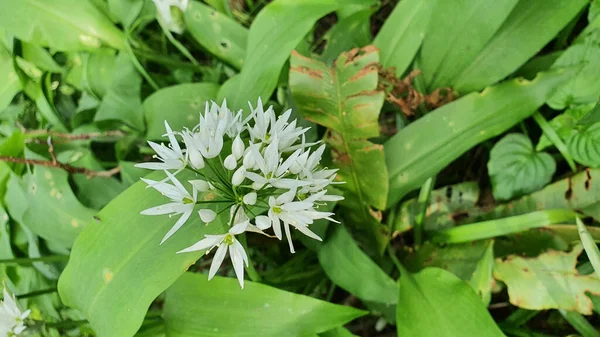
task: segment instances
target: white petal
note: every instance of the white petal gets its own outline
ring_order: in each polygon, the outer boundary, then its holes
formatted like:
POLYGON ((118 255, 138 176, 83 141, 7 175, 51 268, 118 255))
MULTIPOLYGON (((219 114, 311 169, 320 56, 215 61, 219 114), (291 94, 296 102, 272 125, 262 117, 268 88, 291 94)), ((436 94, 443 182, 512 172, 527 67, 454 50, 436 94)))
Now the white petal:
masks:
POLYGON ((148 162, 146 163, 139 163, 133 166, 139 168, 154 170, 158 170, 175 169, 164 163, 152 162, 148 162))
POLYGON ((237 135, 234 140, 232 144, 232 155, 234 155, 235 159, 238 160, 243 156, 245 148, 244 144, 239 135, 237 135))
POLYGON ((297 201, 295 202, 289 202, 282 205, 281 208, 286 211, 292 211, 290 212, 304 210, 311 208, 313 205, 313 203, 304 201, 297 201))
POLYGON ((208 280, 212 279, 215 275, 222 263, 224 259, 227 252, 227 245, 223 244, 221 244, 218 248, 213 258, 209 272, 208 280))
POLYGON ((173 207, 181 204, 179 203, 167 203, 169 204, 165 204, 154 207, 141 211, 140 214, 145 215, 161 215, 165 214, 174 213, 173 207))
POLYGON ((282 238, 281 224, 280 223, 279 218, 278 218, 270 213, 272 213, 270 209, 269 212, 269 218, 271 219, 271 223, 273 228, 274 233, 279 240, 283 239, 282 238))
POLYGON ((164 124, 167 131, 167 135, 171 144, 172 149, 177 152, 180 153, 181 153, 181 149, 167 121, 165 120, 164 124))
POLYGON ((257 216, 255 219, 256 226, 260 229, 262 230, 269 229, 267 228, 271 227, 271 221, 269 217, 261 215, 262 216, 257 216))
POLYGON ((229 233, 234 235, 238 235, 244 232, 248 225, 249 224, 248 221, 244 221, 244 222, 239 223, 230 228, 229 233))
POLYGON ((179 229, 182 227, 189 218, 191 214, 191 212, 187 212, 182 214, 182 215, 177 221, 174 225, 167 233, 163 238, 160 243, 161 244, 162 244, 169 238, 179 229))
POLYGON ((295 253, 294 247, 293 245, 290 231, 289 226, 287 223, 284 223, 284 227, 287 239, 289 244, 290 250, 291 253, 295 253))
POLYGON ((235 169, 237 165, 237 161, 234 155, 232 154, 231 154, 227 156, 224 161, 224 167, 230 171, 235 169))
POLYGON ((246 170, 244 166, 240 166, 242 167, 238 168, 233 175, 232 180, 232 185, 235 186, 239 186, 244 181, 245 177, 246 170))
POLYGON ((216 212, 210 209, 202 209, 198 211, 198 213, 202 221, 206 224, 207 224, 213 221, 216 217, 216 212))
POLYGON ((205 238, 201 240, 189 247, 177 252, 177 254, 182 253, 198 251, 208 249, 213 247, 220 243, 225 235, 219 235, 217 236, 205 236, 205 238))
POLYGON ((257 199, 257 193, 255 192, 250 192, 243 197, 243 203, 247 205, 253 205, 256 203, 257 199))
POLYGON ((322 240, 318 235, 313 232, 306 226, 305 226, 299 225, 301 226, 295 226, 295 228, 305 235, 313 239, 320 241, 322 241, 322 240))
POLYGON ((201 153, 196 149, 192 148, 188 145, 187 153, 191 166, 195 169, 200 169, 204 168, 205 164, 204 159, 201 153))
POLYGON ((189 180, 188 182, 197 190, 201 192, 206 192, 210 190, 210 186, 209 183, 203 180, 198 179, 196 180, 189 180))
POLYGON ((242 289, 244 286, 244 265, 243 267, 244 262, 242 254, 239 250, 244 251, 242 246, 238 242, 239 248, 235 244, 237 241, 235 243, 229 246, 229 252, 230 256, 234 269, 236 275, 242 289))

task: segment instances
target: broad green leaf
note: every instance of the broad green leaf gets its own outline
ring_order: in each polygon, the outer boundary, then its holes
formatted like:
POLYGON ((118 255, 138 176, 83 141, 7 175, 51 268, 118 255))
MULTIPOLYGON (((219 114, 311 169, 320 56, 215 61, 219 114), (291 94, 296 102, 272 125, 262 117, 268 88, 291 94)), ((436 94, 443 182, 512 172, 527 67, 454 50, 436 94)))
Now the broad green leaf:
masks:
POLYGON ((327 236, 327 241, 321 247, 318 252, 319 261, 324 271, 327 275, 334 283, 355 296, 365 301, 369 301, 378 302, 386 304, 395 304, 397 300, 397 283, 389 276, 373 261, 361 250, 344 227, 340 225, 332 225, 336 227, 331 234, 327 236))
POLYGON ((592 125, 598 122, 600 122, 600 102, 599 102, 595 104, 593 108, 580 119, 577 124, 587 126, 592 125))
POLYGON ((262 284, 246 281, 244 289, 240 289, 236 279, 217 277, 208 282, 206 275, 186 273, 166 292, 164 315, 168 336, 173 337, 235 336, 240 337, 248 336, 275 337, 304 337, 323 332, 344 324, 358 317, 363 316, 366 312, 350 307, 337 305, 309 297, 288 292, 262 284))
POLYGON ((523 258, 519 256, 511 256, 504 260, 497 260, 494 269, 494 277, 507 284, 510 303, 521 308, 533 310, 560 309, 574 311, 588 315, 592 314, 592 303, 586 293, 592 293, 600 296, 600 281, 596 275, 580 275, 576 269, 577 258, 583 250, 582 245, 578 245, 569 253, 557 251, 551 251, 534 258, 523 258))
POLYGON ((420 54, 419 63, 426 85, 431 89, 448 86, 454 78, 463 70, 468 67, 484 48, 517 4, 518 0, 498 1, 464 0, 460 1, 447 1, 441 0, 436 3, 431 16, 431 25, 427 29, 420 54))
POLYGON ((189 84, 182 84, 161 89, 152 94, 144 101, 143 105, 144 113, 147 125, 146 139, 160 139, 165 132, 164 120, 167 120, 173 130, 179 130, 185 127, 191 128, 199 122, 199 113, 204 112, 205 102, 216 99, 219 87, 217 84, 209 83, 191 83, 189 84))
POLYGON ((0 111, 2 111, 7 107, 8 107, 14 97, 21 89, 21 84, 18 76, 14 69, 12 57, 4 48, 0 43, 0 78, 4 79, 0 85, 0 111))
POLYGON ((74 195, 68 182, 68 174, 60 169, 36 166, 32 174, 27 174, 21 178, 14 176, 10 179, 15 179, 20 182, 12 186, 19 186, 21 190, 26 196, 27 206, 22 219, 24 225, 37 235, 53 243, 66 248, 71 247, 75 239, 86 225, 92 218, 96 212, 83 206, 74 195))
POLYGON ((550 41, 555 38, 558 32, 565 26, 589 3, 585 0, 575 0, 566 2, 562 0, 520 0, 490 41, 486 45, 475 59, 471 61, 469 66, 454 78, 450 86, 462 93, 479 90, 504 78, 516 70, 530 58, 536 54, 550 41))
POLYGON ((493 194, 496 200, 507 200, 517 196, 537 191, 550 182, 556 170, 556 164, 554 159, 548 153, 535 151, 529 138, 521 134, 508 134, 495 144, 490 153, 490 158, 487 165, 493 188, 493 194))
POLYGON ((326 64, 332 64, 337 57, 343 52, 355 48, 364 47, 372 41, 370 30, 370 18, 373 13, 369 8, 355 13, 347 17, 340 19, 326 35, 327 44, 321 58, 326 64))
POLYGON ((108 0, 108 5, 111 13, 117 17, 122 24, 126 27, 130 27, 139 14, 142 9, 144 5, 144 0, 108 0))
MULTIPOLYGON (((565 142, 572 134, 576 132, 578 123, 593 107, 590 103, 586 105, 576 106, 568 109, 548 122, 549 125, 555 130, 557 135, 565 142)), ((552 142, 544 135, 542 135, 539 140, 535 150, 540 151, 547 147, 552 145, 552 142)))
POLYGON ((553 67, 564 67, 581 65, 575 75, 568 82, 561 86, 547 102, 549 106, 555 110, 561 110, 572 106, 592 103, 596 103, 600 94, 600 84, 597 80, 600 75, 600 46, 587 42, 584 44, 579 44, 569 47, 554 64, 553 67))
POLYGON ((42 70, 58 73, 63 72, 63 69, 58 65, 49 52, 42 47, 38 45, 31 44, 24 41, 21 41, 22 54, 23 58, 32 63, 42 70))
MULTIPOLYGON (((561 309, 559 311, 562 316, 568 321, 571 326, 580 333, 582 337, 600 337, 600 333, 585 317, 578 313, 572 311, 568 311, 561 309)), ((570 337, 577 337, 574 335, 570 335, 570 337)))
POLYGON ((402 76, 410 64, 420 47, 430 21, 433 10, 438 0, 405 0, 398 3, 390 15, 386 20, 372 43, 380 49, 381 63, 384 67, 396 67, 396 76, 402 76))
POLYGON ((334 0, 307 0, 303 1, 291 0, 275 0, 260 11, 253 22, 249 33, 244 66, 240 74, 226 82, 219 91, 219 100, 227 98, 229 108, 235 111, 247 107, 248 101, 255 102, 260 97, 266 102, 276 87, 281 71, 291 52, 312 28, 318 19, 342 6, 341 2, 334 0))
POLYGON ((122 32, 114 26, 111 20, 107 17, 88 0, 20 0, 5 3, 0 14, 0 28, 24 41, 62 51, 87 50, 97 49, 104 44, 114 48, 121 49, 125 48, 125 38, 122 32))
POLYGON ((432 267, 425 269, 414 275, 407 273, 400 278, 399 293, 396 315, 397 337, 413 336, 426 337, 460 337, 469 336, 492 337, 504 337, 478 296, 469 285, 451 273, 442 269, 432 267))
POLYGON ((115 72, 116 60, 116 56, 114 50, 102 50, 97 52, 89 54, 89 57, 85 63, 85 77, 93 94, 99 97, 103 97, 109 89, 115 72))
POLYGON ((370 142, 366 139, 379 136, 378 116, 384 101, 383 92, 377 91, 378 73, 377 69, 378 55, 376 48, 370 46, 341 54, 332 68, 321 62, 304 57, 297 53, 292 54, 289 82, 294 101, 305 118, 328 128, 325 141, 331 145, 333 164, 339 169, 338 177, 347 183, 340 187, 352 193, 352 197, 346 196, 347 200, 354 199, 359 206, 353 210, 360 215, 358 224, 370 227, 369 234, 378 251, 383 249, 386 240, 383 236, 379 225, 370 212, 369 205, 383 210, 386 204, 387 177, 382 146, 370 142))
POLYGON ((596 243, 584 224, 578 216, 576 222, 581 242, 591 263, 598 278, 600 278, 600 251, 596 243))
POLYGON ((478 262, 474 271, 469 281, 469 283, 479 296, 485 305, 490 305, 492 293, 492 288, 495 283, 493 279, 494 253, 494 241, 490 241, 483 256, 478 262))
POLYGON ((185 20, 187 28, 197 42, 214 55, 230 64, 236 68, 241 70, 246 54, 246 46, 248 38, 248 30, 233 19, 224 14, 197 1, 190 1, 187 9, 185 12, 185 20))
POLYGON ((94 118, 94 121, 117 120, 121 121, 139 130, 144 130, 142 103, 140 98, 142 79, 129 57, 126 53, 121 52, 116 59, 111 80, 106 92, 103 97, 102 102, 94 118))
POLYGON ((539 111, 534 113, 532 117, 541 129, 545 137, 555 146, 566 161, 573 172, 577 171, 575 163, 565 143, 551 125, 547 121, 539 111))
POLYGON ((439 243, 454 243, 467 242, 479 240, 521 232, 533 228, 543 227, 547 225, 574 221, 575 214, 568 210, 557 209, 553 210, 548 210, 533 212, 526 214, 520 215, 459 226, 438 231, 432 233, 432 241, 439 243))
POLYGON ((385 153, 390 182, 388 206, 393 205, 409 192, 421 186, 425 180, 434 175, 473 146, 504 132, 518 122, 534 113, 537 108, 543 104, 556 88, 572 75, 572 71, 556 70, 541 74, 532 81, 517 80, 509 81, 487 89, 480 93, 472 93, 433 111, 402 129, 385 143, 385 153), (431 130, 435 130, 435 137, 431 137, 431 130))
MULTIPOLYGON (((176 220, 168 216, 145 216, 139 214, 142 210, 169 202, 168 199, 152 189, 147 189, 145 183, 138 182, 121 194, 104 208, 79 236, 74 245, 69 262, 59 280, 58 288, 62 301, 67 305, 78 309, 83 313, 99 337, 129 337, 134 335, 141 325, 148 308, 155 298, 178 279, 204 252, 185 254, 176 254, 176 252, 202 239, 204 234, 213 234, 223 230, 219 220, 214 221, 206 227, 197 216, 192 216, 180 230, 162 245, 158 244, 176 220)), ((164 177, 163 173, 156 172, 147 177, 158 181, 164 177)), ((179 174, 178 178, 183 181, 193 176, 186 171, 179 174)))
POLYGON ((320 337, 357 337, 359 336, 353 334, 349 331, 343 327, 339 327, 319 334, 320 337))
POLYGON ((567 140, 567 146, 574 160, 582 164, 590 167, 599 168, 600 166, 600 122, 588 128, 573 133, 567 140))

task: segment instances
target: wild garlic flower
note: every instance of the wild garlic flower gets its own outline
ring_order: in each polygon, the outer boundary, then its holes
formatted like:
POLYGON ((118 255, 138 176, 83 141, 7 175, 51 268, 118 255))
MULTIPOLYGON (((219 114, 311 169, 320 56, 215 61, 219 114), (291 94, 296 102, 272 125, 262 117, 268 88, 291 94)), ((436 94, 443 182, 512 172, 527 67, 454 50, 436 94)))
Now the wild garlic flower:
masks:
POLYGON ((308 128, 298 127, 296 120, 290 121, 291 110, 285 111, 278 118, 273 108, 264 109, 259 99, 255 109, 250 103, 250 112, 244 120, 243 110, 235 114, 227 108, 226 102, 207 104, 196 126, 175 132, 165 123, 170 144, 166 146, 150 142, 150 146, 157 152, 156 158, 162 162, 138 164, 142 168, 166 170, 167 178, 162 181, 143 179, 147 184, 169 198, 171 202, 142 211, 145 215, 182 215, 166 234, 161 243, 170 238, 196 211, 203 223, 208 224, 219 219, 227 222, 227 232, 219 235, 208 235, 202 240, 178 253, 216 249, 208 277, 213 278, 229 251, 236 274, 243 288, 244 263, 248 267, 248 258, 244 248, 235 236, 249 232, 254 232, 281 240, 285 237, 293 254, 292 229, 316 240, 322 239, 309 228, 315 220, 322 219, 332 220, 333 213, 318 210, 325 202, 343 200, 341 196, 327 194, 328 185, 335 184, 336 170, 319 167, 325 144, 311 151, 312 144, 306 143, 304 135, 308 128), (193 172, 197 177, 188 181, 191 192, 175 177, 183 168, 193 172), (218 216, 229 208, 229 221, 218 216), (272 228, 274 236, 262 232, 272 228), (185 145, 180 147, 178 140, 185 145))
POLYGON ((3 293, 4 298, 2 302, 0 302, 0 336, 19 336, 26 328, 24 321, 32 311, 28 310, 22 312, 17 303, 14 295, 11 295, 5 287, 3 293))
POLYGON ((185 27, 184 16, 184 12, 186 11, 188 4, 188 0, 152 0, 156 6, 157 10, 157 18, 161 24, 167 29, 171 31, 179 34, 183 33, 185 27))

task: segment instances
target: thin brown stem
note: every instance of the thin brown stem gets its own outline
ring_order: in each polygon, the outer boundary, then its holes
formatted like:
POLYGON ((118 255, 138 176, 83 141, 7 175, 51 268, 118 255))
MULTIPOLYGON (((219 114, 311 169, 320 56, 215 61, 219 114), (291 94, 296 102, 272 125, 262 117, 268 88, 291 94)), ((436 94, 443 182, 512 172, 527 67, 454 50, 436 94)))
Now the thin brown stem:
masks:
POLYGON ((85 174, 88 178, 95 177, 103 177, 108 178, 120 172, 120 167, 116 167, 112 169, 105 171, 95 171, 80 167, 76 167, 55 161, 33 159, 17 158, 19 157, 1 156, 0 154, 0 161, 26 164, 35 165, 58 168, 62 169, 72 174, 78 173, 85 174))

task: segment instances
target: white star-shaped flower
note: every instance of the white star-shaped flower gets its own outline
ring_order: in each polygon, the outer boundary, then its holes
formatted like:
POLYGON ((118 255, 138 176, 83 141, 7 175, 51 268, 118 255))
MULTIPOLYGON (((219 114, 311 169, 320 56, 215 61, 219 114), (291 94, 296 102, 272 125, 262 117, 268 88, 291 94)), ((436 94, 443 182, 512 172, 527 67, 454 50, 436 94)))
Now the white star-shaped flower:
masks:
POLYGON ((165 121, 165 126, 167 131, 166 136, 168 136, 170 142, 169 146, 167 146, 150 141, 148 143, 157 154, 153 156, 162 162, 149 162, 136 164, 135 167, 154 170, 170 170, 172 169, 180 171, 186 167, 187 163, 185 156, 176 138, 167 121, 165 121))
POLYGON ((5 287, 3 293, 4 298, 2 302, 0 302, 0 336, 17 336, 23 332, 26 328, 24 321, 32 311, 28 310, 22 312, 17 303, 15 297, 11 295, 5 287))

